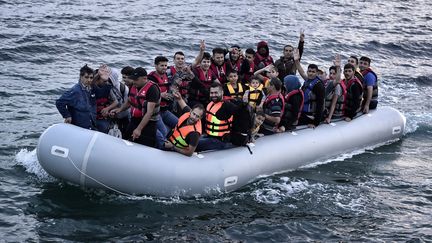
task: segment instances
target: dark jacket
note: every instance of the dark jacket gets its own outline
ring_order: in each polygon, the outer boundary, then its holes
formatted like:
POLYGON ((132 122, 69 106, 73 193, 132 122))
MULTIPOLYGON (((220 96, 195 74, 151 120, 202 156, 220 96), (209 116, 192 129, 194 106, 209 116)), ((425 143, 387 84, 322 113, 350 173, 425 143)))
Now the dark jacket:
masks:
MULTIPOLYGON (((284 80, 284 78, 288 75, 296 75, 297 68, 296 67, 293 57, 289 58, 290 59, 285 59, 283 55, 274 64, 277 69, 279 74, 278 76, 280 80, 284 80)), ((300 57, 301 60, 304 48, 304 42, 300 41, 299 41, 298 46, 300 57)))
POLYGON ((94 129, 96 118, 96 98, 93 89, 88 91, 80 82, 74 85, 71 89, 65 92, 56 102, 56 106, 63 118, 72 117, 72 124, 88 129, 94 129))

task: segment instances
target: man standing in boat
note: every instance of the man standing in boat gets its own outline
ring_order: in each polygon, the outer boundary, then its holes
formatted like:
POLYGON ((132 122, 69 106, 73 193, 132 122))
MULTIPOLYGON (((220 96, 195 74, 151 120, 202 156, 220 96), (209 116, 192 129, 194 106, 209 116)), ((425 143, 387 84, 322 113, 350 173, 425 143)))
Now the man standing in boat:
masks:
POLYGON ((80 74, 78 83, 74 85, 71 89, 64 93, 56 102, 56 106, 58 110, 64 119, 64 123, 70 123, 77 126, 88 129, 96 130, 96 98, 94 90, 92 88, 93 73, 93 69, 92 69, 86 65, 80 69, 80 74))
POLYGON ((131 120, 125 134, 125 138, 147 146, 155 147, 156 143, 156 125, 159 113, 160 98, 161 100, 160 91, 158 85, 147 79, 147 71, 142 67, 137 67, 129 78, 133 79, 133 85, 130 91, 128 101, 126 102, 119 108, 112 110, 113 114, 123 111, 131 107, 131 120))

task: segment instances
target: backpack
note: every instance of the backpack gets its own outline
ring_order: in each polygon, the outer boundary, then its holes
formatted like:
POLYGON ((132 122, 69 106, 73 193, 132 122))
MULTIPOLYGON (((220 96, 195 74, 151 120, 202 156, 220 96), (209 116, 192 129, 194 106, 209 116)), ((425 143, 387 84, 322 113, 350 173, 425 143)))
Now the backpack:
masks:
POLYGON ((238 110, 234 113, 232 125, 231 130, 231 143, 238 146, 243 146, 247 144, 251 139, 251 135, 252 129, 254 125, 255 116, 253 108, 246 102, 241 101, 238 105, 238 110))

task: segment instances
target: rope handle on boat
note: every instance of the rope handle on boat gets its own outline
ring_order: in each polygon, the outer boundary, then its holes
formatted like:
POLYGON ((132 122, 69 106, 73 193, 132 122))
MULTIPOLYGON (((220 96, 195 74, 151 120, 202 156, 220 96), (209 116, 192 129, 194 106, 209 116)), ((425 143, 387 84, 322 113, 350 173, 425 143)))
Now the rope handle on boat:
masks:
POLYGON ((106 188, 122 195, 130 197, 134 197, 135 196, 124 192, 122 192, 107 185, 88 175, 76 166, 76 165, 70 157, 71 156, 67 156, 68 159, 78 172, 79 172, 86 177, 94 181, 102 186, 106 188))
POLYGON ((247 147, 247 149, 248 149, 250 154, 253 155, 253 153, 249 145, 247 144, 243 146, 247 147))

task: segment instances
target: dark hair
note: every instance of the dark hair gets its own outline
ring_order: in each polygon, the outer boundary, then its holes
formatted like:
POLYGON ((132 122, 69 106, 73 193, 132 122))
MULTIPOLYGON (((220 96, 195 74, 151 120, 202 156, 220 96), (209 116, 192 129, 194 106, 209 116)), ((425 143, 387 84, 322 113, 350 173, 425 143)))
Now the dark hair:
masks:
POLYGON ((182 51, 178 51, 174 54, 173 58, 175 59, 176 55, 178 55, 185 56, 183 52, 182 51))
POLYGON ((283 49, 287 48, 285 47, 290 47, 294 49, 294 47, 292 45, 288 44, 286 45, 285 45, 283 49))
POLYGON ((127 66, 121 69, 121 74, 129 76, 130 75, 134 72, 134 68, 130 66, 127 66))
POLYGON ((226 74, 228 75, 232 73, 238 74, 238 71, 234 69, 230 69, 232 70, 228 70, 230 71, 226 74))
POLYGON ((253 48, 247 48, 245 52, 246 54, 250 54, 255 55, 255 52, 253 48))
POLYGON ((218 88, 222 90, 223 90, 223 89, 222 85, 218 82, 213 82, 210 87, 211 88, 218 88))
POLYGON ((218 54, 216 53, 221 54, 225 55, 226 54, 226 50, 222 48, 218 47, 216 49, 215 47, 212 51, 213 55, 218 54))
POLYGON ((260 78, 256 75, 254 75, 250 78, 250 82, 253 80, 258 80, 261 84, 261 82, 260 78))
POLYGON ((203 55, 202 61, 204 59, 211 60, 211 56, 210 53, 206 52, 204 52, 203 55))
POLYGON ((89 65, 85 64, 82 68, 81 66, 80 72, 80 76, 84 76, 86 74, 93 74, 94 72, 95 71, 91 68, 87 66, 89 65))
POLYGON ((265 113, 262 109, 258 109, 256 112, 255 116, 260 116, 265 117, 265 113))
POLYGON ((365 56, 363 56, 359 59, 362 61, 364 61, 368 62, 369 66, 371 62, 371 59, 365 56))
POLYGON ((315 69, 317 72, 319 70, 318 66, 315 64, 309 64, 308 67, 308 69, 315 69))
POLYGON ((355 69, 354 65, 350 64, 352 63, 348 63, 344 65, 344 70, 347 69, 353 69, 351 70, 355 71, 355 69))
POLYGON ((157 65, 161 62, 168 62, 168 59, 166 57, 162 56, 157 56, 155 59, 154 64, 157 65))
POLYGON ((330 74, 331 70, 335 70, 333 71, 337 72, 337 70, 336 66, 332 66, 329 68, 329 72, 330 74))
POLYGON ((191 109, 192 110, 196 108, 200 109, 204 111, 205 111, 204 105, 200 103, 196 103, 191 109))
POLYGON ((353 58, 355 60, 356 64, 357 65, 359 61, 357 57, 353 55, 351 55, 350 58, 353 58))
POLYGON ((275 77, 274 79, 273 77, 270 81, 270 84, 274 86, 277 91, 280 91, 282 86, 282 81, 281 83, 280 79, 275 77))

